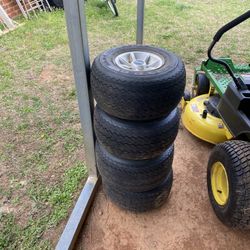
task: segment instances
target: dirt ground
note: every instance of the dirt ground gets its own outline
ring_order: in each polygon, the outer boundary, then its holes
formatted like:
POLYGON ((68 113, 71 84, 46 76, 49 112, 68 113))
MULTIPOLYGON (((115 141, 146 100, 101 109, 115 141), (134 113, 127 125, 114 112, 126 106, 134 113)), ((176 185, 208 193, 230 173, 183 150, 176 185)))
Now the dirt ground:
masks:
POLYGON ((175 144, 175 157, 173 166, 174 172, 174 182, 171 195, 168 201, 164 206, 157 210, 141 214, 135 214, 122 210, 112 203, 110 201, 103 192, 101 187, 88 218, 79 238, 76 249, 81 250, 140 250, 147 250, 158 249, 156 250, 179 249, 250 249, 250 232, 242 232, 225 227, 216 217, 210 205, 207 193, 206 182, 206 165, 212 146, 197 139, 190 135, 186 130, 181 128, 175 144))

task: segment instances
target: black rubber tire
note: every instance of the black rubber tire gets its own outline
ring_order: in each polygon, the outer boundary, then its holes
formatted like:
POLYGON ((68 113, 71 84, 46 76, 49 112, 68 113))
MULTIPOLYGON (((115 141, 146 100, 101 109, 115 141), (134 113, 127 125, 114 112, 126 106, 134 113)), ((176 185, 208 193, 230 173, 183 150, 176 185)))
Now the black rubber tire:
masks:
POLYGON ((64 7, 63 0, 49 0, 49 2, 51 5, 56 7, 57 8, 62 8, 63 10, 64 7))
POLYGON ((197 73, 196 80, 197 88, 195 96, 197 96, 209 93, 210 88, 210 84, 209 80, 204 73, 199 73, 198 75, 197 73))
POLYGON ((153 120, 164 116, 170 113, 177 105, 183 95, 185 84, 186 75, 184 65, 181 59, 174 54, 163 49, 147 46, 135 45, 113 48, 104 52, 95 59, 92 66, 91 79, 91 83, 94 96, 100 108, 102 108, 105 112, 118 118, 130 120, 153 120), (129 51, 146 51, 156 53, 165 60, 165 64, 160 68, 156 70, 143 72, 139 71, 131 71, 119 68, 115 63, 114 59, 117 55, 129 51))
POLYGON ((158 120, 143 122, 138 122, 122 120, 111 116, 104 112, 97 106, 94 113, 94 126, 97 139, 100 144, 110 153, 122 159, 140 160, 147 159, 151 159, 160 155, 173 143, 178 133, 179 121, 179 111, 176 107, 168 116, 158 120))
POLYGON ((117 17, 118 16, 119 16, 118 10, 116 5, 116 1, 114 0, 108 0, 109 3, 110 1, 111 8, 109 5, 109 9, 110 7, 112 14, 113 12, 113 15, 117 17))
POLYGON ((137 212, 145 212, 154 209, 158 208, 164 204, 169 196, 172 187, 173 179, 173 171, 172 168, 167 177, 162 184, 156 188, 149 191, 143 192, 131 192, 120 189, 114 185, 103 184, 104 191, 111 200, 120 207, 126 210, 137 212))
POLYGON ((191 99, 191 93, 190 92, 186 90, 184 93, 183 97, 184 101, 190 101, 191 99))
POLYGON ((208 190, 210 200, 213 208, 217 216, 225 225, 242 229, 250 229, 250 142, 238 141, 228 141, 224 143, 216 145, 211 154, 209 159, 207 176, 208 190), (226 170, 228 178, 229 188, 229 197, 227 203, 223 206, 219 205, 216 201, 213 195, 211 185, 211 173, 212 165, 219 160, 224 166, 226 170))
POLYGON ((120 189, 121 189, 133 192, 142 192, 150 190, 155 188, 161 184, 166 178, 172 168, 173 157, 174 153, 174 147, 172 144, 163 154, 156 158, 148 160, 137 161, 131 160, 125 160, 116 157, 107 152, 99 143, 96 143, 96 154, 97 166, 102 178, 103 182, 110 185, 114 185, 120 189))

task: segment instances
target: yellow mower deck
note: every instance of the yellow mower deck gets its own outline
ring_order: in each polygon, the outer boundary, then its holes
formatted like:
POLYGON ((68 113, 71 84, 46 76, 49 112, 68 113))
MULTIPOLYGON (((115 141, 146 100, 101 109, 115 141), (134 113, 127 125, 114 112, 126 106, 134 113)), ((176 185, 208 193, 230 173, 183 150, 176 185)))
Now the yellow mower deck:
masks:
POLYGON ((209 93, 204 95, 201 95, 194 98, 189 101, 182 100, 182 106, 183 110, 182 115, 182 122, 186 129, 191 133, 197 137, 201 139, 210 143, 215 144, 220 143, 232 138, 231 134, 226 127, 221 119, 214 116, 208 113, 205 119, 201 116, 203 112, 206 108, 203 101, 208 101, 209 97, 209 93))

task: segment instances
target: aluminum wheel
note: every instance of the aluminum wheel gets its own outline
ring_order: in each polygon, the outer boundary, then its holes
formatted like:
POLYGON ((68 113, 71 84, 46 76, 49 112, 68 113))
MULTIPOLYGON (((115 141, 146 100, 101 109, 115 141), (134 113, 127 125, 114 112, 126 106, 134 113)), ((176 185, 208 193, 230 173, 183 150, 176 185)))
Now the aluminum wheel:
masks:
POLYGON ((130 52, 122 53, 115 58, 115 62, 120 68, 131 71, 152 71, 158 69, 164 65, 164 60, 160 55, 148 52, 138 51, 132 51, 130 52))

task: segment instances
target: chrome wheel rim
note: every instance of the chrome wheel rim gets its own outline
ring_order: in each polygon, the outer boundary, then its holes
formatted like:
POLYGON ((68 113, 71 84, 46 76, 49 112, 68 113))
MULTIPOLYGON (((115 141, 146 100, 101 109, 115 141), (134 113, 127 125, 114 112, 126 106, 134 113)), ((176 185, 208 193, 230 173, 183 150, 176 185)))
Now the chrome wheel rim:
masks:
POLYGON ((130 51, 132 52, 128 52, 120 54, 115 58, 115 62, 117 66, 123 69, 131 71, 152 71, 158 69, 164 65, 164 60, 159 54, 151 53, 153 52, 134 51, 130 51))

